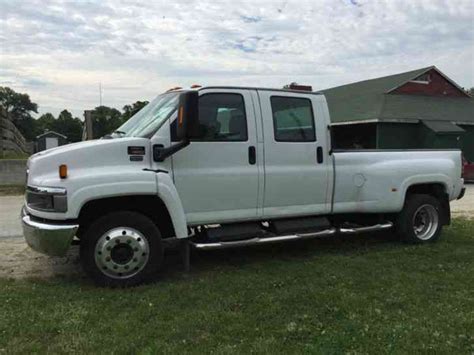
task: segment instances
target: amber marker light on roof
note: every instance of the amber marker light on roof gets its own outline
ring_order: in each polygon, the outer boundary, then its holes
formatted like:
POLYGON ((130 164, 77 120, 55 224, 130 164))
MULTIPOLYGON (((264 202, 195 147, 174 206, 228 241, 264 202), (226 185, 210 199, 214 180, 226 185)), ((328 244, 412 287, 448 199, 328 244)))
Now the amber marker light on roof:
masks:
POLYGON ((198 84, 194 84, 190 86, 191 89, 198 88, 202 87, 202 86, 198 84))
POLYGON ((59 175, 61 179, 63 179, 67 178, 68 172, 67 165, 65 164, 63 164, 59 166, 59 175))
POLYGON ((169 89, 165 92, 169 92, 182 89, 182 87, 173 87, 169 89))

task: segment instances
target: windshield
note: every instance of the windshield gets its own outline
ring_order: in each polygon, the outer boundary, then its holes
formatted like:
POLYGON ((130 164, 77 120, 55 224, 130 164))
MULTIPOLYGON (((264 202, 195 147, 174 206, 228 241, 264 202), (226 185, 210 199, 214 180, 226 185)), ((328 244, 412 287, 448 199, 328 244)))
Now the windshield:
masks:
POLYGON ((135 137, 150 138, 161 126, 177 109, 179 98, 179 93, 173 92, 175 93, 168 93, 157 96, 157 97, 143 108, 117 129, 116 133, 123 137, 135 137))

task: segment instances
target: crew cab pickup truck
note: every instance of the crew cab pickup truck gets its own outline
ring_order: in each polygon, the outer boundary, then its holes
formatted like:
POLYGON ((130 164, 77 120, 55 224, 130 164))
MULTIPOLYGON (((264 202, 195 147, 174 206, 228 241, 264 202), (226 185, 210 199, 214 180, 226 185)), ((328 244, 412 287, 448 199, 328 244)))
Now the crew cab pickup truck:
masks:
POLYGON ((450 223, 450 201, 463 196, 461 151, 457 150, 369 150, 339 151, 331 149, 330 119, 325 97, 320 93, 241 87, 201 87, 168 91, 160 95, 110 135, 102 139, 61 146, 35 154, 27 162, 27 188, 22 217, 24 236, 34 250, 51 255, 64 255, 72 243, 79 243, 81 263, 85 271, 100 285, 121 286, 136 285, 153 277, 159 269, 166 249, 172 245, 181 247, 185 268, 189 266, 190 247, 203 250, 243 246, 372 231, 394 228, 401 238, 414 243, 429 243, 439 238, 442 226, 450 223))

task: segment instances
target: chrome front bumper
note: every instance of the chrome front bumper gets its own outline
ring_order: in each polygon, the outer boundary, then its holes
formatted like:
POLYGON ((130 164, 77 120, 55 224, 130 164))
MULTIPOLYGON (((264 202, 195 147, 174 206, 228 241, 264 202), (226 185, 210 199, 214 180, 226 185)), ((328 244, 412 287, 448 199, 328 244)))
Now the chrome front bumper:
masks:
POLYGON ((62 224, 51 222, 42 222, 34 221, 26 212, 23 207, 21 216, 22 222, 23 234, 27 243, 32 249, 41 253, 53 256, 64 256, 69 248, 79 226, 78 224, 62 224))

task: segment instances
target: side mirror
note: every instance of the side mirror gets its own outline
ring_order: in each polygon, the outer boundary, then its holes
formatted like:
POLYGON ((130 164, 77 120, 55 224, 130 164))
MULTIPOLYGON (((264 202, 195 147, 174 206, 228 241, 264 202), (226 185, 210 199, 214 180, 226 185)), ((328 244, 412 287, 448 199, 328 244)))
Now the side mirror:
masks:
POLYGON ((190 92, 185 92, 180 95, 179 99, 176 136, 179 141, 189 140, 189 138, 193 137, 196 130, 198 126, 199 119, 198 114, 199 116, 198 102, 199 96, 197 91, 188 91, 190 92))
POLYGON ((199 125, 198 117, 199 113, 198 103, 199 96, 197 91, 188 91, 180 94, 178 106, 178 116, 176 122, 176 135, 175 137, 178 142, 170 146, 165 148, 161 145, 153 145, 153 160, 160 163, 170 156, 184 148, 190 143, 190 138, 195 137, 197 129, 199 125))

